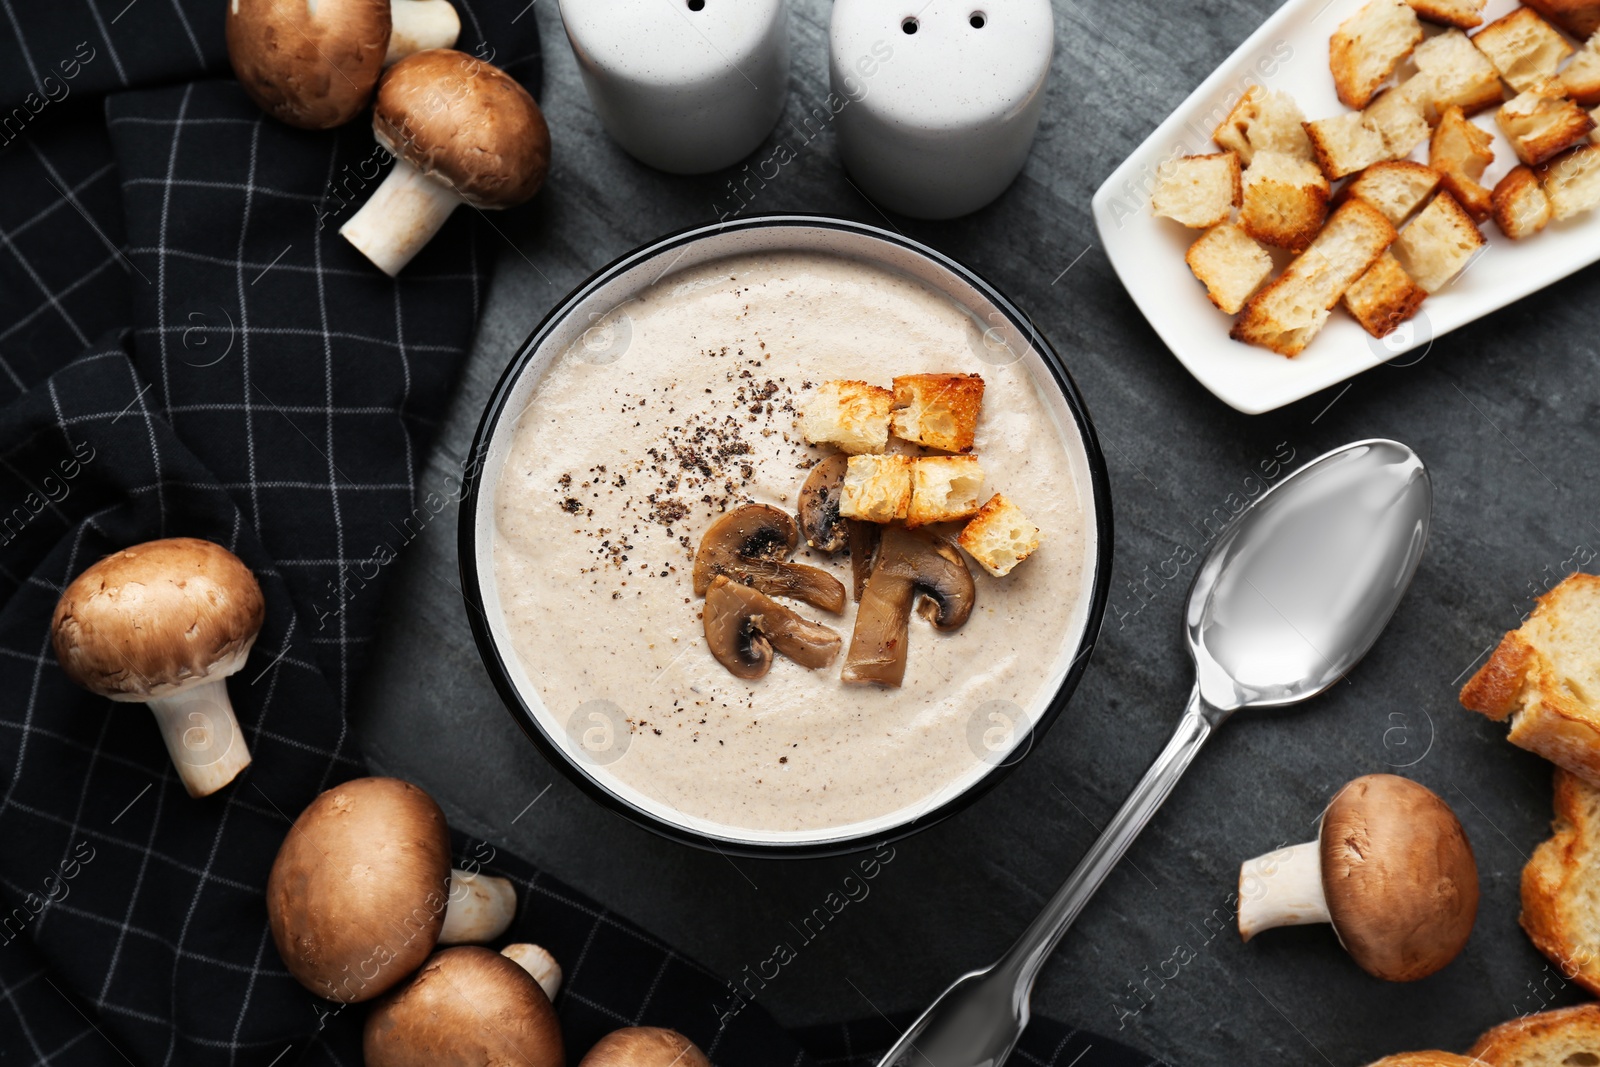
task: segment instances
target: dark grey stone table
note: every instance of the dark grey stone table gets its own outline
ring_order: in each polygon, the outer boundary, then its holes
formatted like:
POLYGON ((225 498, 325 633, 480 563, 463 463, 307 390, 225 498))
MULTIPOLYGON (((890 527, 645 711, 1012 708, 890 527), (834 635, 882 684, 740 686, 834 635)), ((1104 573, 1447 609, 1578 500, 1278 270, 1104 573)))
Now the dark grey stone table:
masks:
MULTIPOLYGON (((1064 942, 1037 989, 1035 1010, 1097 1029, 1184 1065, 1296 1062, 1347 1067, 1405 1048, 1463 1049, 1483 1028, 1544 1002, 1576 999, 1517 928, 1519 870, 1549 825, 1549 766, 1503 741, 1503 728, 1458 708, 1455 691, 1492 642, 1531 607, 1531 597, 1600 545, 1600 393, 1595 310, 1600 307, 1600 270, 1592 268, 1438 343, 1414 365, 1381 368, 1276 413, 1249 418, 1223 406, 1182 371, 1130 302, 1098 247, 1088 203, 1097 184, 1273 9, 1270 0, 1206 0, 1178 7, 1153 0, 1058 0, 1056 60, 1043 125, 1025 173, 994 206, 942 225, 884 218, 844 177, 831 131, 807 142, 790 127, 826 95, 826 2, 796 2, 792 94, 779 132, 798 156, 760 190, 749 211, 816 210, 895 227, 973 265, 1031 312, 1064 355, 1094 415, 1112 473, 1117 535, 1114 591, 1100 646, 1068 712, 1008 782, 961 815, 904 842, 866 900, 850 906, 763 991, 758 1001, 791 1024, 921 1007, 959 972, 995 958, 1058 884, 1164 742, 1190 685, 1177 619, 1192 565, 1173 577, 1172 559, 1203 547, 1205 518, 1244 492, 1260 461, 1289 450, 1302 459, 1355 438, 1390 435, 1412 444, 1431 466, 1437 493, 1434 535, 1413 587, 1379 646, 1345 682, 1298 712, 1237 717, 1215 740, 1064 942), (1467 952, 1433 979, 1398 987, 1367 978, 1343 955, 1326 926, 1277 930, 1243 946, 1232 926, 1231 894, 1241 859, 1310 836, 1322 804, 1349 777, 1401 766, 1456 807, 1477 852, 1484 898, 1467 952)), ((440 798, 456 825, 519 852, 730 976, 757 965, 847 873, 848 861, 738 862, 661 841, 594 805, 540 758, 505 714, 478 663, 457 589, 454 515, 444 513, 401 558, 380 653, 365 684, 358 724, 374 767, 418 781, 440 798)), ((494 218, 506 241, 476 349, 422 487, 442 488, 469 445, 482 404, 512 351, 550 306, 595 268, 642 242, 725 211, 732 171, 700 178, 665 177, 634 162, 607 140, 587 102, 552 2, 532 6, 546 34, 549 73, 543 102, 557 146, 550 182, 531 207, 494 218)))

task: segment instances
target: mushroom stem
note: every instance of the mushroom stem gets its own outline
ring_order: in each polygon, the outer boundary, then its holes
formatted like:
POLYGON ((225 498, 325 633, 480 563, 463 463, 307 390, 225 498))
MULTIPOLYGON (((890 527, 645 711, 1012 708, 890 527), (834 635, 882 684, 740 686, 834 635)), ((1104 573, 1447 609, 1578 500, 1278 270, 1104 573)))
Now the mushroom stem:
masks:
POLYGON ((531 975, 543 990, 548 998, 553 1001, 560 988, 563 976, 561 968, 551 953, 541 946, 529 943, 514 943, 501 950, 501 954, 514 961, 531 975))
POLYGON ((392 28, 384 60, 385 68, 412 53, 437 48, 452 48, 456 43, 460 30, 460 20, 456 9, 446 0, 391 0, 390 5, 392 28))
POLYGON ((1312 841, 1275 851, 1247 861, 1240 867, 1238 925, 1244 942, 1263 930, 1281 926, 1332 922, 1323 887, 1319 841, 1312 841))
MULTIPOLYGON (((368 201, 340 229, 339 233, 389 276, 394 277, 433 237, 462 200, 446 183, 428 175, 398 154, 390 173, 368 201)), ((433 3, 437 0, 396 0, 405 3, 433 3)))
POLYGON ((445 945, 491 941, 505 932, 515 916, 516 896, 513 884, 504 878, 452 869, 450 875, 448 902, 437 944, 445 945))
POLYGON ((170 695, 149 698, 146 702, 154 714, 171 758, 190 796, 199 797, 210 795, 228 784, 251 762, 251 756, 228 697, 225 678, 216 678, 187 687, 170 695))

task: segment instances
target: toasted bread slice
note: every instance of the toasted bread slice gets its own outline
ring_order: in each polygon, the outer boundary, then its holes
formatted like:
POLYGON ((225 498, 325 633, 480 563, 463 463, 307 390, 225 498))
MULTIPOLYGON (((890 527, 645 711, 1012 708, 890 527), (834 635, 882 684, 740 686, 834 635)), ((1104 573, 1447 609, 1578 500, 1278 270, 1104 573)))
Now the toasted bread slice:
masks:
POLYGON ((1538 599, 1537 606, 1518 630, 1508 632, 1487 662, 1468 681, 1459 694, 1462 705, 1496 720, 1513 719, 1509 740, 1600 786, 1600 651, 1600 577, 1575 572, 1538 599))
POLYGON ((1256 241, 1298 252, 1310 244, 1326 219, 1331 188, 1320 169, 1310 161, 1275 152, 1263 151, 1257 153, 1243 176, 1243 193, 1239 224, 1256 241))
POLYGON ((1246 304, 1230 335, 1236 340, 1265 347, 1289 358, 1299 354, 1321 329, 1333 308, 1351 285, 1362 276, 1396 238, 1395 228, 1379 211, 1360 199, 1350 199, 1333 213, 1326 226, 1305 252, 1295 259, 1278 279, 1258 292, 1246 304))
POLYGON ((1228 314, 1237 314, 1244 303, 1271 275, 1273 264, 1272 256, 1237 224, 1225 224, 1207 231, 1191 246, 1185 259, 1194 274, 1206 287, 1208 296, 1214 305, 1228 314))
POLYGON ((981 502, 980 492, 984 481, 984 472, 975 456, 952 456, 919 458, 911 465, 912 496, 905 518, 907 527, 958 520, 976 514, 981 502))
POLYGON ((966 452, 972 448, 984 391, 984 379, 977 374, 919 374, 893 378, 893 408, 891 412, 891 430, 901 439, 949 452, 966 452))
POLYGON ((1367 1066, 1369 1067, 1484 1067, 1481 1063, 1467 1057, 1436 1050, 1421 1051, 1402 1053, 1386 1057, 1367 1066))
POLYGON ((997 493, 988 500, 961 532, 957 541, 985 570, 995 577, 1004 577, 1036 550, 1041 542, 1041 532, 1018 507, 1003 495, 997 493))
POLYGON ((1305 159, 1312 158, 1311 146, 1303 128, 1304 116, 1298 105, 1287 92, 1252 85, 1213 133, 1213 138, 1222 148, 1236 152, 1243 164, 1249 165, 1258 151, 1270 151, 1305 159))
POLYGON ((1520 923, 1536 947, 1558 966, 1560 973, 1594 993, 1600 993, 1600 911, 1593 903, 1600 890, 1600 790, 1562 768, 1555 769, 1553 836, 1539 845, 1522 871, 1520 923))
POLYGON ((1595 128, 1595 121, 1590 115, 1562 93, 1559 82, 1547 81, 1535 88, 1524 92, 1501 107, 1497 115, 1499 126, 1524 164, 1535 166, 1548 160, 1587 138, 1595 128))
POLYGON ((1490 191, 1478 182, 1494 158, 1491 134, 1467 120, 1459 106, 1446 109, 1432 135, 1429 148, 1429 166, 1439 174, 1447 191, 1478 221, 1488 218, 1492 207, 1490 191))
POLYGON ((1552 23, 1566 30, 1581 41, 1600 31, 1600 0, 1527 0, 1527 5, 1537 11, 1552 23))
POLYGON ((1573 1067, 1600 1061, 1600 1004, 1586 1003, 1575 1006, 1522 1016, 1499 1025, 1484 1033, 1467 1053, 1468 1057, 1483 1067, 1573 1067))
POLYGON ((1365 169, 1342 189, 1340 198, 1359 197, 1376 208, 1398 228, 1438 190, 1441 180, 1440 175, 1430 167, 1408 160, 1379 162, 1365 169))
POLYGON ((1572 54, 1573 48, 1559 32, 1530 7, 1520 7, 1472 35, 1473 44, 1489 58, 1504 79, 1519 93, 1534 88, 1555 75, 1562 61, 1572 54))
POLYGON ((1485 239, 1472 218, 1447 192, 1440 192, 1419 215, 1400 232, 1392 248, 1399 263, 1423 290, 1431 294, 1439 291, 1461 273, 1485 244, 1485 239))
POLYGON ((849 456, 840 499, 840 514, 846 518, 881 524, 906 517, 912 496, 911 458, 897 454, 861 454, 849 456))
POLYGON ((1470 116, 1499 105, 1503 99, 1502 83, 1498 72, 1486 56, 1476 48, 1465 33, 1454 29, 1424 41, 1412 54, 1418 73, 1406 83, 1424 104, 1430 118, 1436 119, 1448 106, 1457 106, 1470 116))
POLYGON ((1359 11, 1341 24, 1330 39, 1330 66, 1338 98, 1347 106, 1358 110, 1367 107, 1378 89, 1424 37, 1416 12, 1403 0, 1370 0, 1359 11))
POLYGON ((1550 200, 1533 169, 1520 164, 1504 176, 1492 192, 1492 210, 1496 224, 1503 234, 1514 240, 1523 240, 1543 230, 1553 218, 1553 210, 1550 200))
POLYGON ((1377 338, 1385 337, 1416 314, 1427 295, 1404 270, 1392 254, 1386 251, 1345 293, 1343 299, 1346 308, 1368 333, 1377 338))
POLYGON ((860 381, 834 380, 823 383, 805 406, 798 424, 803 437, 812 444, 831 444, 848 453, 882 453, 887 444, 893 395, 889 390, 860 381))
POLYGON ((1206 155, 1181 157, 1164 163, 1157 174, 1157 184, 1152 199, 1152 210, 1155 215, 1172 219, 1186 226, 1204 229, 1226 222, 1241 199, 1241 170, 1237 154, 1227 151, 1206 155))
POLYGON ((1554 218, 1559 221, 1569 219, 1600 207, 1600 145, 1588 143, 1573 148, 1534 169, 1550 202, 1554 218))
POLYGON ((1585 46, 1560 74, 1560 81, 1566 95, 1585 108, 1600 105, 1600 33, 1595 33, 1587 42, 1585 46))
POLYGON ((1402 159, 1408 155, 1429 135, 1430 129, 1424 114, 1418 88, 1408 84, 1386 91, 1364 110, 1304 124, 1317 162, 1329 179, 1337 180, 1382 161, 1402 159))
POLYGON ((1408 0, 1422 19, 1440 25, 1470 29, 1481 25, 1487 0, 1408 0))

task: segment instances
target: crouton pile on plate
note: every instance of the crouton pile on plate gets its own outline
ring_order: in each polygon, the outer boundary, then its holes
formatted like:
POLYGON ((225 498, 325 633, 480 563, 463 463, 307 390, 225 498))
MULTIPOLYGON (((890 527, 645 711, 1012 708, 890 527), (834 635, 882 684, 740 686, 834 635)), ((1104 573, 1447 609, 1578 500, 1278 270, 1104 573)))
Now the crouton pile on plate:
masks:
POLYGON ((1340 303, 1373 337, 1384 337, 1416 314, 1427 297, 1454 281, 1486 243, 1479 225, 1490 218, 1508 238, 1519 241, 1600 205, 1600 0, 1537 0, 1479 29, 1486 0, 1369 0, 1330 39, 1330 70, 1345 114, 1309 121, 1288 93, 1252 86, 1213 133, 1219 152, 1172 159, 1161 168, 1152 200, 1153 213, 1203 232, 1188 250, 1187 263, 1219 310, 1237 317, 1230 336, 1292 358, 1306 349, 1340 303), (1519 164, 1489 189, 1483 179, 1495 157, 1492 135, 1470 117, 1497 107, 1497 125, 1517 154, 1519 164), (1429 36, 1424 20, 1443 29, 1429 36), (1428 162, 1410 159, 1421 148, 1428 162))

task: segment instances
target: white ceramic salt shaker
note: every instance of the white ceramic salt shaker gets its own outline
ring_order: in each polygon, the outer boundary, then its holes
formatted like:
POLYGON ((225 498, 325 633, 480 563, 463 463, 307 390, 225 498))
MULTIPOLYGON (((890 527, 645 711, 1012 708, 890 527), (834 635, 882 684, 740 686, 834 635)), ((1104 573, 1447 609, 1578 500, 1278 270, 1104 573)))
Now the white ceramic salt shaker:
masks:
POLYGON ((731 165, 755 149, 776 124, 785 104, 790 64, 787 0, 560 0, 560 12, 589 97, 605 129, 625 150, 646 164, 675 174, 707 173, 731 165))
POLYGON ((863 192, 882 206, 905 215, 931 219, 950 218, 976 211, 999 196, 1022 170, 1037 128, 1053 51, 1054 25, 1049 0, 930 0, 918 4, 865 0, 834 0, 830 31, 831 92, 845 102, 835 118, 844 165, 863 192))

